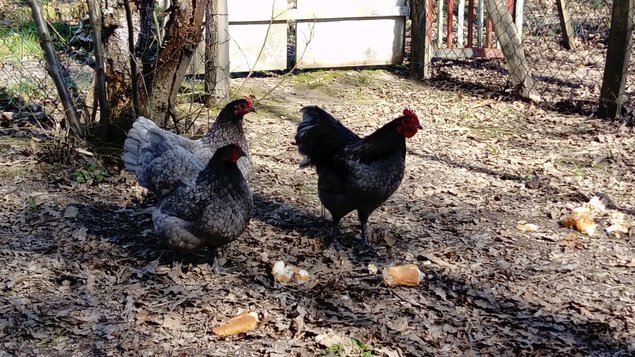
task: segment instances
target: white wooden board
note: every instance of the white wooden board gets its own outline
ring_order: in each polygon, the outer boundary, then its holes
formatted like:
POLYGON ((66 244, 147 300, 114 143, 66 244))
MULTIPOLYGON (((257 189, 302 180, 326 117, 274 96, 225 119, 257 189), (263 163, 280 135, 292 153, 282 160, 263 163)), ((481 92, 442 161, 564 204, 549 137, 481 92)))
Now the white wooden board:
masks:
MULTIPOLYGON (((287 0, 228 0, 230 71, 235 72, 259 71, 287 69, 287 50, 288 20, 296 21, 296 43, 295 52, 299 68, 317 68, 392 64, 402 63, 403 57, 405 18, 410 12, 405 0, 297 0, 297 8, 289 9, 287 0)), ((203 46, 199 46, 199 55, 190 68, 190 73, 202 74, 204 70, 202 64, 203 46)))
POLYGON ((287 68, 287 33, 288 27, 286 22, 279 24, 272 24, 267 36, 267 29, 270 24, 230 24, 229 29, 230 41, 229 45, 230 51, 230 72, 244 72, 252 70, 262 71, 265 70, 281 70, 287 68), (258 56, 262 47, 262 52, 259 59, 258 56))
POLYGON ((297 22, 297 59, 299 68, 313 68, 336 67, 392 64, 401 63, 403 59, 403 47, 404 17, 397 18, 375 19, 374 18, 323 22, 319 21, 297 22))

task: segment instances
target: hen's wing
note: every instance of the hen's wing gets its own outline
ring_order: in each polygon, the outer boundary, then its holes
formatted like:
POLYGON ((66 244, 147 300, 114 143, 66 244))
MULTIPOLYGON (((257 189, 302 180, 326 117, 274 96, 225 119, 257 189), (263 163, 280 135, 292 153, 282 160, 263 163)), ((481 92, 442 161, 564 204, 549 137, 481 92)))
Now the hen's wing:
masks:
POLYGON ((163 133, 156 131, 148 131, 147 136, 148 142, 141 146, 138 158, 135 173, 140 184, 156 193, 161 197, 183 184, 189 185, 194 183, 199 173, 205 168, 205 164, 192 153, 186 149, 174 143, 166 138, 163 133))
POLYGON ((124 152, 122 156, 126 170, 136 174, 141 161, 140 162, 141 149, 149 144, 153 138, 159 137, 173 146, 179 146, 188 151, 193 152, 199 144, 197 142, 186 138, 179 135, 162 129, 149 119, 141 116, 134 122, 132 127, 129 131, 126 139, 124 143, 124 152))

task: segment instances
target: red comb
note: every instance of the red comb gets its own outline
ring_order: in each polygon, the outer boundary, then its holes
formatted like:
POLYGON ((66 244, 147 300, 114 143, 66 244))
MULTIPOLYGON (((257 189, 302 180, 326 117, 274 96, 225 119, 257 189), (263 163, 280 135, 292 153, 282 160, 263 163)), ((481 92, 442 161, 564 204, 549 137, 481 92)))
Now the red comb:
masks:
POLYGON ((415 112, 412 110, 408 108, 405 108, 403 111, 403 115, 410 118, 414 118, 418 120, 418 118, 415 112))
POLYGON ((249 105, 253 107, 253 103, 251 98, 253 97, 250 96, 245 96, 245 100, 247 101, 249 105))

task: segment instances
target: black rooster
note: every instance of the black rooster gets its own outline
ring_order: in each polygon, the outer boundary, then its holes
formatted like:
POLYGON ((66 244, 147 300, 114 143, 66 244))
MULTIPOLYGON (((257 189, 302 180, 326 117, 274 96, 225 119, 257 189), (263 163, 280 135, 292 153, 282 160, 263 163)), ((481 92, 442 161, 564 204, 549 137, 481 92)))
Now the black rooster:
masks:
POLYGON ((406 147, 405 138, 412 138, 422 128, 415 113, 408 109, 403 110, 403 115, 393 120, 366 137, 361 138, 343 125, 329 113, 316 106, 307 106, 301 109, 303 118, 297 129, 295 140, 299 153, 306 156, 299 166, 315 166, 318 174, 318 194, 321 202, 331 214, 334 226, 331 244, 338 250, 342 248, 338 241, 339 222, 341 218, 356 209, 361 225, 361 241, 368 248, 367 227, 368 219, 372 212, 387 200, 398 188, 404 176, 406 147))

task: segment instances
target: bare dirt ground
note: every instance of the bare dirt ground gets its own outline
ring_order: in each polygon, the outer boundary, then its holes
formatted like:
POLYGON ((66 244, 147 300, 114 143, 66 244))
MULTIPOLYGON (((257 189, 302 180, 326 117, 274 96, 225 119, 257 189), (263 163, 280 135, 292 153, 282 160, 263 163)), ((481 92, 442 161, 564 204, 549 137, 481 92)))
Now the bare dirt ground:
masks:
MULTIPOLYGON (((376 356, 443 355, 582 355, 623 356, 635 354, 635 238, 630 234, 609 235, 604 230, 620 212, 629 223, 635 212, 635 138, 632 128, 591 118, 548 112, 527 103, 414 83, 382 70, 305 73, 288 79, 257 105, 259 112, 248 117, 246 126, 255 168, 251 182, 255 198, 256 212, 245 235, 225 249, 223 274, 213 275, 206 251, 184 256, 161 246, 154 235, 148 208, 153 202, 140 200, 140 191, 133 178, 109 166, 109 175, 99 183, 101 167, 85 167, 96 159, 79 154, 70 165, 45 162, 47 148, 56 143, 43 133, 25 128, 7 128, 0 131, 0 355, 179 355, 249 356, 324 355, 376 356), (338 254, 324 249, 323 238, 331 232, 327 214, 324 219, 316 193, 316 174, 297 169, 299 158, 292 143, 302 104, 322 105, 358 134, 367 135, 409 106, 417 111, 424 127, 408 144, 406 175, 399 191, 371 217, 372 243, 378 250, 378 257, 359 253, 355 244, 359 231, 354 214, 342 220, 345 250, 338 254), (608 209, 594 218, 601 224, 592 238, 559 225, 560 219, 598 194, 603 197, 608 209), (370 262, 379 267, 413 262, 426 274, 421 286, 413 288, 383 286, 379 275, 368 270, 370 262), (219 338, 209 331, 221 321, 249 309, 261 318, 256 330, 235 337, 219 338), (309 270, 312 280, 302 285, 275 284, 269 271, 277 259, 309 270), (524 222, 539 225, 537 232, 524 232, 517 227, 524 222), (79 174, 93 183, 80 183, 79 174)), ((240 91, 262 98, 281 78, 251 78, 240 91)))

